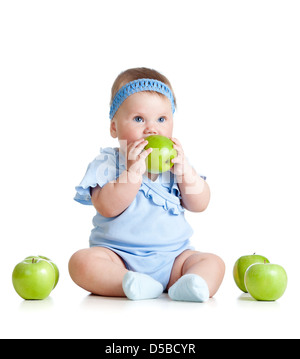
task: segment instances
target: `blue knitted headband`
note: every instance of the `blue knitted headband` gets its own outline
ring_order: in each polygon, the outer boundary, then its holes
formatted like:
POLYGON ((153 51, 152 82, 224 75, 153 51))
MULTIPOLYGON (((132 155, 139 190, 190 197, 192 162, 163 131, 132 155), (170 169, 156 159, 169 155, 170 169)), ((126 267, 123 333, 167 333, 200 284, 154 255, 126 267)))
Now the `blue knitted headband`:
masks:
POLYGON ((144 91, 154 91, 162 94, 166 96, 170 101, 172 106, 172 111, 174 115, 175 109, 175 103, 174 98, 172 92, 168 86, 162 82, 157 80, 149 79, 138 79, 127 84, 118 91, 113 100, 112 104, 110 108, 110 112, 109 116, 111 120, 112 120, 116 113, 119 108, 126 99, 132 94, 144 91))

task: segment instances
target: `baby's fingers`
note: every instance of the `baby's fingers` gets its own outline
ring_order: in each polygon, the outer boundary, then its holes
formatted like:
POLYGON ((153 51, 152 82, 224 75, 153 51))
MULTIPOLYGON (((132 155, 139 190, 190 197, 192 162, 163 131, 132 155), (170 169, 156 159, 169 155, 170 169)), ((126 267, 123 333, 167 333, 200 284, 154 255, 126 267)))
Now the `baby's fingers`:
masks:
POLYGON ((172 137, 170 138, 175 145, 182 147, 181 143, 180 142, 177 138, 172 137))
POLYGON ((171 163, 176 164, 177 163, 181 163, 183 158, 183 156, 178 156, 176 157, 171 160, 171 163))
POLYGON ((128 159, 131 160, 135 160, 142 152, 144 148, 148 143, 148 142, 142 139, 137 141, 136 141, 130 145, 130 146, 128 149, 128 159))
POLYGON ((142 151, 144 152, 140 153, 139 158, 141 160, 145 160, 148 156, 153 150, 152 148, 147 148, 149 149, 142 151))

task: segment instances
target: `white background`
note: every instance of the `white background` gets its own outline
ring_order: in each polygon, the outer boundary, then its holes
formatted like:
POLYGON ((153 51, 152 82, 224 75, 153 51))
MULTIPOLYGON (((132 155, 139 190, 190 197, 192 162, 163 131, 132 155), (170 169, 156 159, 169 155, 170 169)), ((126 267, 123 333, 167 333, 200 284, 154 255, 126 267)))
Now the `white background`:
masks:
POLYGON ((0 295, 0 337, 137 338, 300 337, 299 326, 293 326, 299 319, 299 230, 300 172, 299 166, 300 72, 300 1, 245 1, 159 0, 71 1, 16 1, 0 1, 0 109, 1 129, 0 154, 1 158, 0 295), (100 147, 117 146, 117 142, 110 137, 108 120, 110 89, 116 76, 125 69, 138 66, 152 67, 163 73, 170 79, 178 101, 174 134, 183 144, 186 154, 197 170, 205 174, 212 191, 211 205, 203 214, 186 214, 195 231, 193 242, 197 249, 219 254, 226 262, 227 271, 223 285, 213 300, 204 305, 171 302, 166 295, 155 301, 131 302, 125 299, 112 299, 90 296, 71 281, 67 269, 68 260, 76 250, 87 247, 94 209, 73 202, 74 188, 84 175, 87 165, 97 154, 100 147), (271 262, 281 264, 288 272, 289 284, 285 295, 275 303, 258 303, 241 294, 232 280, 232 268, 237 257, 255 252, 267 256, 271 262), (48 300, 40 302, 25 302, 15 293, 11 283, 11 274, 15 265, 25 257, 33 254, 41 254, 52 258, 60 268, 61 278, 57 288, 48 300))

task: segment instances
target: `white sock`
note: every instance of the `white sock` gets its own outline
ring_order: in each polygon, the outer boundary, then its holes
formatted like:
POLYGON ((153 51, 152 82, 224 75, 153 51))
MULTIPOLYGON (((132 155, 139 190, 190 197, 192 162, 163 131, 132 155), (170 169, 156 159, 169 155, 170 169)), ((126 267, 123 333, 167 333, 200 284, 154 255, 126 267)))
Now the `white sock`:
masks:
POLYGON ((209 290, 207 284, 204 279, 197 275, 193 274, 186 274, 180 278, 175 284, 171 286, 168 292, 169 295, 172 300, 181 301, 206 302, 209 298, 209 290))
POLYGON ((163 288, 162 284, 151 277, 145 274, 140 273, 136 272, 128 271, 123 279, 122 285, 124 292, 129 299, 134 300, 151 299, 156 298, 162 294, 163 288))

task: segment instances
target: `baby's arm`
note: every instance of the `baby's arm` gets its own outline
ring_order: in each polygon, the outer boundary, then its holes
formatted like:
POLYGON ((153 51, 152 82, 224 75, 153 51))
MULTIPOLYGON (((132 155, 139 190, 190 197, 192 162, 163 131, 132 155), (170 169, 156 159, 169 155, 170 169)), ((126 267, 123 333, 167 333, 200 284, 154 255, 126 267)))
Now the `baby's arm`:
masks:
POLYGON ((204 211, 207 207, 209 203, 210 199, 210 190, 208 185, 206 181, 198 175, 194 169, 191 166, 189 170, 184 174, 178 178, 178 183, 182 199, 181 199, 183 207, 193 212, 200 212, 204 211))
POLYGON ((138 193, 142 180, 142 176, 146 169, 145 159, 153 149, 150 149, 143 151, 148 142, 143 139, 141 139, 129 145, 127 149, 127 169, 119 177, 116 181, 112 181, 108 183, 102 188, 98 186, 92 189, 92 203, 98 212, 105 217, 113 217, 117 216, 127 209, 138 193))
POLYGON ((204 211, 207 207, 209 203, 210 199, 210 190, 208 185, 206 181, 199 176, 191 165, 187 161, 180 143, 176 138, 171 138, 174 143, 174 148, 177 150, 178 156, 171 161, 175 164, 171 171, 177 175, 177 179, 182 199, 181 200, 183 207, 193 212, 200 212, 204 211))

